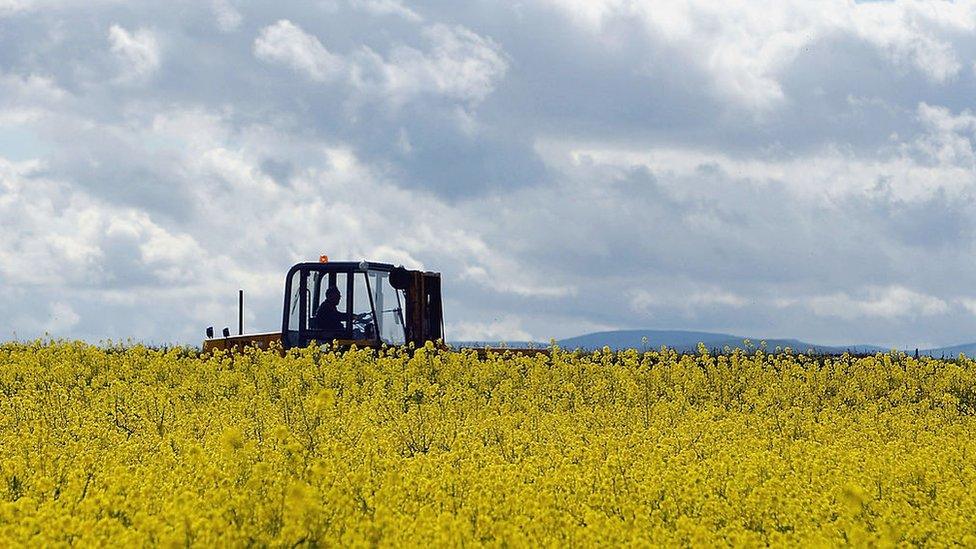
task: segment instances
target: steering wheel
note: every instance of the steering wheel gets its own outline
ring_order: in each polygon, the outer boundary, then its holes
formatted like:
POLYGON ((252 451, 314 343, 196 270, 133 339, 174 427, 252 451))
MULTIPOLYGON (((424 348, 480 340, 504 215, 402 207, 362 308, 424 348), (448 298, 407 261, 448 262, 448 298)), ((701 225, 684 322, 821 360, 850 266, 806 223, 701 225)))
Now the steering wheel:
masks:
POLYGON ((364 326, 372 321, 372 313, 368 312, 363 313, 355 314, 354 313, 352 321, 353 325, 360 325, 364 326))
POLYGON ((353 334, 355 339, 364 338, 370 338, 375 337, 375 326, 373 322, 373 315, 369 312, 364 313, 354 314, 352 320, 353 334))

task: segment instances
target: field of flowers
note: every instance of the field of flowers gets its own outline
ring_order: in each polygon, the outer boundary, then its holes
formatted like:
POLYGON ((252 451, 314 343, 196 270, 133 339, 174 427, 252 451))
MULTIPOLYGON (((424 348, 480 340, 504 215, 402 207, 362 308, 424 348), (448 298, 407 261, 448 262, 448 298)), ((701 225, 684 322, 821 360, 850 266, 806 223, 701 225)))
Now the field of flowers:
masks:
POLYGON ((332 353, 320 350, 199 357, 194 350, 98 347, 77 343, 37 343, 0 345, 0 546, 76 544, 147 545, 347 545, 490 544, 601 545, 627 543, 714 545, 976 543, 976 362, 889 355, 829 358, 759 351, 683 356, 667 351, 578 354, 555 350, 551 356, 489 356, 436 350, 332 353))

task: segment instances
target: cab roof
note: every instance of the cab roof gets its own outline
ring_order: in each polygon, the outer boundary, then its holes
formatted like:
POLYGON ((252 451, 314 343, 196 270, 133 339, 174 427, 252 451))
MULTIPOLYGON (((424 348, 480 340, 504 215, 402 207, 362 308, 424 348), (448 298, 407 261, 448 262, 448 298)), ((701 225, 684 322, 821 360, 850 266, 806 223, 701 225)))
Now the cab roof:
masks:
POLYGON ((312 270, 320 272, 360 272, 373 271, 390 272, 395 268, 393 264, 365 261, 331 261, 327 262, 304 262, 296 264, 289 269, 289 276, 299 270, 312 270))

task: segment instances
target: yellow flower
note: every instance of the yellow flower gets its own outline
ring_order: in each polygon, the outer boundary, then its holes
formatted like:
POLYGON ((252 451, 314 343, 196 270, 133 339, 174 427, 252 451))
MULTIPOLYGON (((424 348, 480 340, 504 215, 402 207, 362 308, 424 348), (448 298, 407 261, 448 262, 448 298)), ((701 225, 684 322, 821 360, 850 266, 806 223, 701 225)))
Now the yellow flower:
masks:
POLYGON ((967 488, 976 476, 976 364, 967 358, 944 360, 885 353, 867 357, 827 357, 781 352, 726 350, 683 355, 669 349, 585 354, 553 349, 550 356, 490 355, 437 348, 336 351, 313 349, 199 356, 191 350, 158 351, 141 346, 100 348, 77 343, 0 344, 0 546, 133 545, 259 546, 328 545, 690 546, 975 545, 976 494, 967 488))
POLYGON ((242 430, 237 426, 225 429, 221 437, 221 443, 225 449, 232 450, 236 450, 242 448, 244 445, 244 436, 242 430))

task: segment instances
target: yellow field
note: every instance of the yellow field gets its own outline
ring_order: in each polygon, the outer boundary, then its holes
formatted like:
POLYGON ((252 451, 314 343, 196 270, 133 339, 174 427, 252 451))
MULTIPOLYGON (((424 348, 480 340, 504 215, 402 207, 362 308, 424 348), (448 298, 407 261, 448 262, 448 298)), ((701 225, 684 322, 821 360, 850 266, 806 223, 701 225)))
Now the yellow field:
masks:
POLYGON ((585 357, 557 351, 553 358, 493 357, 419 350, 415 355, 358 351, 340 355, 309 349, 283 358, 272 353, 202 359, 187 350, 101 349, 80 343, 0 345, 0 546, 29 544, 194 545, 554 545, 659 544, 802 545, 944 543, 976 544, 976 363, 891 356, 816 359, 789 353, 679 356, 671 352, 599 353, 585 357))

